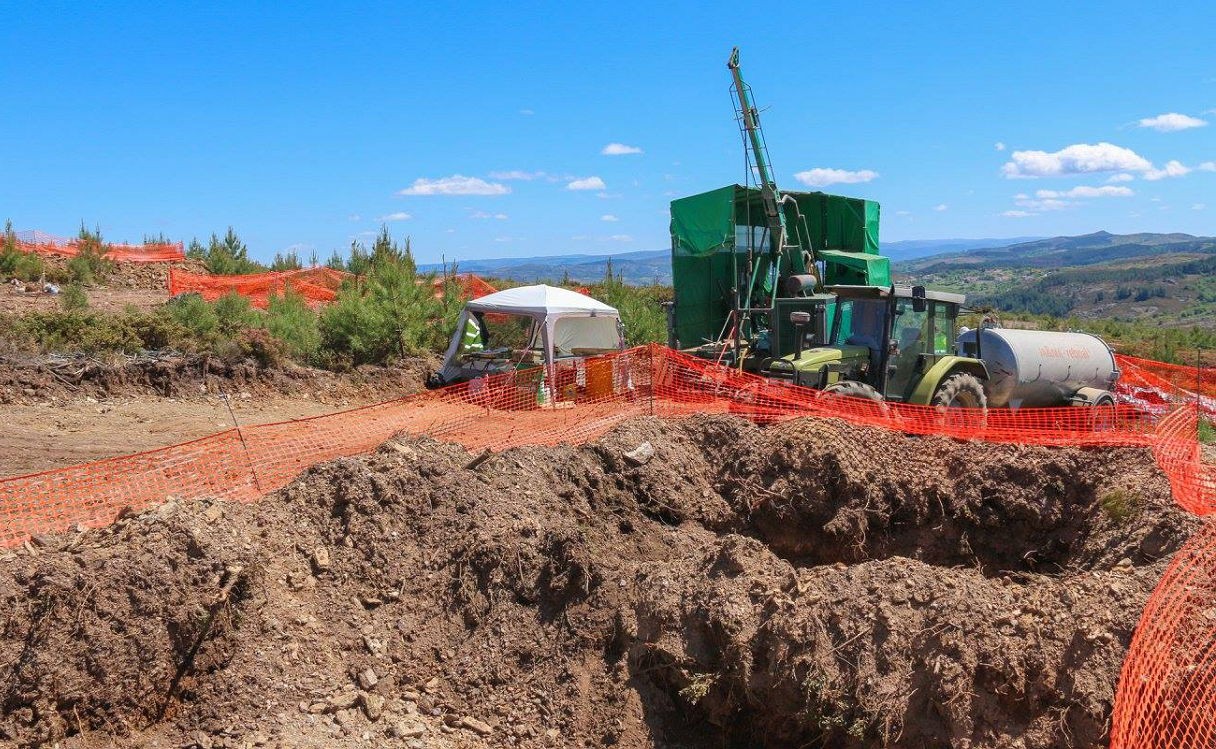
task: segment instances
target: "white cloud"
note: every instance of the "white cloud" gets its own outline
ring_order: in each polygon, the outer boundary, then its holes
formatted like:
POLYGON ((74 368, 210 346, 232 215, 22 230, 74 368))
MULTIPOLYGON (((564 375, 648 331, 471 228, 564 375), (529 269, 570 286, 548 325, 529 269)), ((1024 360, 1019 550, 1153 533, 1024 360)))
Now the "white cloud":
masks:
POLYGON ((615 199, 621 197, 620 193, 597 192, 597 198, 602 199, 615 199))
POLYGON ((377 217, 375 221, 382 222, 390 222, 410 220, 413 216, 407 212, 399 211, 377 217))
POLYGON ((994 144, 995 149, 997 152, 1006 150, 1006 143, 999 141, 994 144))
POLYGON ((601 216, 600 220, 606 222, 616 222, 620 220, 617 216, 610 214, 606 214, 601 216))
POLYGON ((1042 199, 1065 198, 1073 199, 1078 198, 1123 197, 1129 197, 1135 194, 1130 188, 1108 185, 1099 187, 1085 186, 1078 186, 1065 191, 1047 190, 1039 190, 1035 192, 1036 197, 1042 199))
POLYGON ((898 210, 900 211, 896 211, 896 215, 901 216, 907 216, 912 215, 912 211, 902 210, 898 210))
POLYGON ((445 233, 452 234, 457 232, 457 230, 453 228, 445 229, 445 233))
MULTIPOLYGON (((1041 212, 1061 210, 1074 205, 1068 201, 1052 197, 1033 199, 1025 195, 1021 194, 1015 197, 1015 204, 1021 208, 1036 212, 1041 212)), ((1049 194, 1052 191, 1042 191, 1049 194)))
POLYGON ((1162 132, 1172 132, 1205 126, 1209 123, 1204 120, 1194 117, 1178 113, 1166 113, 1154 117, 1141 119, 1137 122, 1139 127, 1152 129, 1162 132))
POLYGON ((642 154, 644 150, 639 147, 613 142, 604 146, 601 151, 601 155, 608 155, 612 156, 638 154, 642 154))
POLYGON ((1196 203, 1191 206, 1192 210, 1201 211, 1206 209, 1206 204, 1202 203, 1196 203))
POLYGON ((1216 161, 1208 161, 1200 163, 1197 167, 1198 170, 1203 171, 1212 172, 1216 172, 1216 161))
POLYGON ((568 190, 605 190, 606 186, 603 180, 597 176, 592 176, 587 178, 575 179, 569 182, 566 186, 568 190))
POLYGON ((425 178, 416 179, 410 187, 399 191, 399 195, 413 196, 432 195, 499 195, 511 193, 510 188, 505 185, 490 182, 474 177, 467 177, 457 174, 452 176, 432 180, 425 178))
POLYGON ((616 234, 608 237, 608 240, 616 242, 632 242, 634 238, 630 235, 624 234, 616 234))
POLYGON ((1030 178, 1112 171, 1125 172, 1143 172, 1152 169, 1152 163, 1131 150, 1105 142, 1095 144, 1074 144, 1055 152, 1035 151, 1014 151, 1009 162, 1002 167, 1002 173, 1008 178, 1030 178))
POLYGON ((548 176, 542 171, 531 172, 519 170, 508 170, 506 171, 493 171, 488 174, 493 179, 511 181, 530 181, 548 176))
POLYGON ((1005 217, 1016 218, 1023 218, 1037 215, 1036 213, 1020 210, 1006 210, 1001 215, 1005 217))
POLYGON ((1106 183, 1121 183, 1134 181, 1135 177, 1133 175, 1126 173, 1118 173, 1107 178, 1106 183))
POLYGON ((813 187, 822 187, 834 184, 846 184, 867 183, 880 176, 877 172, 865 169, 856 171, 830 168, 814 168, 809 170, 798 172, 794 176, 797 181, 805 185, 813 187))
POLYGON ((518 111, 521 115, 530 116, 536 113, 531 109, 522 109, 518 111))
POLYGON ((506 220, 510 217, 504 213, 497 213, 493 214, 482 211, 474 211, 468 216, 472 219, 479 220, 497 219, 495 220, 506 220))
POLYGON ((1154 181, 1166 178, 1184 176, 1193 170, 1176 160, 1171 160, 1161 169, 1152 168, 1144 173, 1144 179, 1154 181))
POLYGON ((361 221, 362 219, 361 215, 357 213, 353 213, 348 216, 348 220, 355 222, 361 221))
POLYGON ((949 206, 943 203, 939 204, 933 208, 934 211, 941 212, 948 210, 949 206))

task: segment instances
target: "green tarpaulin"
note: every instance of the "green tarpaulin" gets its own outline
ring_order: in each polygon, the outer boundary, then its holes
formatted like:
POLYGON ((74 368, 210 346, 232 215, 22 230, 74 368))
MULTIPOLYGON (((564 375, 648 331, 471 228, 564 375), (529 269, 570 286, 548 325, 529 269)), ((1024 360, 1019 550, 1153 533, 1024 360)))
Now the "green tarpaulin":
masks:
MULTIPOLYGON (((722 329, 732 307, 731 290, 740 285, 736 277, 746 266, 746 245, 742 238, 736 246, 736 236, 748 236, 747 227, 766 227, 766 222, 760 190, 733 185, 671 202, 672 267, 675 293, 676 337, 682 347, 694 346, 727 332, 722 329)), ((787 227, 791 237, 810 244, 825 262, 824 283, 871 283, 881 285, 890 284, 889 262, 878 255, 880 207, 877 202, 817 192, 789 192, 798 206, 800 220, 795 222, 792 211, 787 211, 787 227)), ((762 256, 767 250, 767 238, 754 231, 756 249, 762 256)), ((760 286, 768 287, 761 264, 760 286)), ((782 267, 781 275, 797 271, 782 267)))

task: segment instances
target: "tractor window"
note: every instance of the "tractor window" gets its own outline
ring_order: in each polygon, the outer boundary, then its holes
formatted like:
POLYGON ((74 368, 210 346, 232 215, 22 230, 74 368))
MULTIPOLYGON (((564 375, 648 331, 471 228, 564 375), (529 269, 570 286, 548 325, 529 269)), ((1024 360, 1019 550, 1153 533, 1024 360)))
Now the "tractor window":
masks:
POLYGON ((921 355, 931 351, 929 344, 930 327, 928 309, 920 312, 914 311, 912 299, 904 298, 896 301, 892 340, 889 349, 887 391, 887 397, 895 399, 903 399, 911 388, 919 372, 921 355))
POLYGON ((886 331, 887 301, 878 299, 842 299, 838 304, 837 316, 838 320, 835 330, 833 345, 855 345, 868 347, 877 358, 879 354, 886 331))
POLYGON ((950 305, 944 302, 933 302, 934 328, 934 353, 938 355, 950 355, 955 338, 955 314, 950 305))

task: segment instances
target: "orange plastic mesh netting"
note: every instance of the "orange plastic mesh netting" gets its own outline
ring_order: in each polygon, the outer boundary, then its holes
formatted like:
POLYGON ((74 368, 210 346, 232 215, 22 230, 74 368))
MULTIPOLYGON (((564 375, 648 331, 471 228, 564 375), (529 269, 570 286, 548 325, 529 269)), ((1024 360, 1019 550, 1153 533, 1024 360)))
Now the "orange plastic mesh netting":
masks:
MULTIPOLYGON (((171 268, 169 276, 169 292, 171 296, 182 293, 199 293, 205 300, 212 301, 230 292, 234 292, 250 299, 253 306, 265 309, 272 294, 282 295, 289 286, 312 306, 334 302, 342 282, 354 276, 348 272, 320 266, 305 269, 228 276, 197 273, 171 268)), ((494 287, 473 274, 460 274, 449 277, 437 277, 433 282, 436 297, 442 297, 447 281, 456 283, 461 298, 468 299, 481 297, 496 291, 494 287)))
MULTIPOLYGON (((1197 432, 1203 402, 1188 385, 1203 384, 1213 372, 1174 371, 1151 362, 1121 357, 1120 405, 1111 409, 1073 408, 940 412, 932 408, 840 398, 721 367, 655 345, 608 356, 504 374, 358 409, 296 421, 234 429, 181 445, 32 475, 0 479, 0 546, 18 545, 33 535, 64 530, 77 523, 94 527, 108 524, 125 511, 138 511, 173 497, 252 501, 285 485, 307 467, 328 459, 368 451, 400 432, 423 434, 477 448, 501 449, 528 444, 582 443, 599 436, 624 419, 646 415, 676 419, 698 413, 731 413, 763 423, 804 416, 828 417, 911 433, 1026 444, 1147 446, 1168 478, 1177 503, 1200 516, 1216 513, 1216 476, 1203 460, 1197 432)), ((1126 659, 1116 698, 1111 744, 1116 747, 1211 747, 1216 741, 1216 517, 1178 553, 1148 603, 1126 659)))
POLYGON ((334 301, 337 297, 337 292, 343 281, 353 276, 344 271, 319 266, 305 269, 229 276, 194 273, 177 268, 171 268, 169 276, 169 292, 171 296, 183 293, 199 293, 205 300, 213 301, 230 292, 234 292, 250 299, 253 306, 265 309, 272 294, 283 295, 288 285, 311 304, 322 304, 334 301))
MULTIPOLYGON (((182 262, 186 257, 181 243, 153 243, 136 245, 116 244, 104 244, 104 257, 117 262, 134 263, 182 262)), ((18 239, 16 244, 19 251, 47 256, 75 257, 79 253, 79 243, 74 241, 47 241, 35 242, 18 239)))

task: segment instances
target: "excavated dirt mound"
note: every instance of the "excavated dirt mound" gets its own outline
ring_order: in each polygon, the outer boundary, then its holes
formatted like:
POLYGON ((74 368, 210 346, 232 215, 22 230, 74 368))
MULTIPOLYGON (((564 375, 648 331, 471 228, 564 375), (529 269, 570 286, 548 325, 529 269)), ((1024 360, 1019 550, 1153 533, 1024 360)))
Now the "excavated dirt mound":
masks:
POLYGON ((476 464, 462 447, 402 436, 368 456, 315 466, 287 488, 253 505, 172 502, 103 530, 43 538, 0 561, 0 741, 22 746, 252 746, 997 747, 1093 746, 1106 735, 1118 673, 1132 630, 1168 557, 1196 525, 1170 501, 1167 483, 1145 451, 1024 448, 917 438, 807 418, 763 429, 732 417, 698 417, 683 422, 631 421, 588 446, 511 449, 476 464))
POLYGON ((90 397, 96 399, 133 396, 194 398, 223 393, 302 395, 328 400, 391 398, 421 390, 427 376, 439 362, 432 357, 420 357, 385 366, 365 365, 345 374, 289 364, 267 367, 252 360, 232 361, 216 356, 165 353, 107 360, 86 356, 0 357, 0 404, 34 402, 57 398, 90 397))

